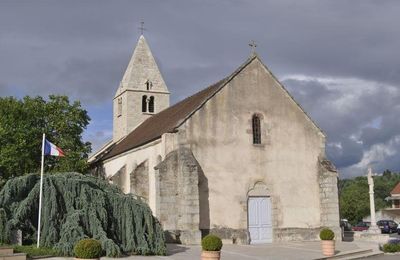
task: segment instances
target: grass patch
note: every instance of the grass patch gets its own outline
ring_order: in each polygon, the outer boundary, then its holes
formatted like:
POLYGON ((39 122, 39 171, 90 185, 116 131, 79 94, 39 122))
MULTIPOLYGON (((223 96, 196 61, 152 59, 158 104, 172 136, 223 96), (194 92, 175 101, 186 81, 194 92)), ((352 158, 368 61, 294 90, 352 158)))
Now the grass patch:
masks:
POLYGON ((29 258, 33 257, 46 256, 58 256, 60 255, 57 250, 53 249, 54 248, 40 247, 38 248, 34 245, 25 245, 21 246, 13 246, 15 254, 16 253, 26 253, 29 258))

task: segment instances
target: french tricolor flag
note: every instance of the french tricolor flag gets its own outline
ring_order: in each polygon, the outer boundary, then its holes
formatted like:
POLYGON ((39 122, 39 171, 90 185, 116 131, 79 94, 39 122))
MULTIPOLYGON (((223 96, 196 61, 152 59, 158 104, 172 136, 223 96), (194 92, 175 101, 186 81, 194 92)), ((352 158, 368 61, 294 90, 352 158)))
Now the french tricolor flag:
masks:
POLYGON ((46 139, 45 138, 44 149, 44 155, 59 156, 64 156, 64 152, 59 148, 57 146, 50 142, 46 139))

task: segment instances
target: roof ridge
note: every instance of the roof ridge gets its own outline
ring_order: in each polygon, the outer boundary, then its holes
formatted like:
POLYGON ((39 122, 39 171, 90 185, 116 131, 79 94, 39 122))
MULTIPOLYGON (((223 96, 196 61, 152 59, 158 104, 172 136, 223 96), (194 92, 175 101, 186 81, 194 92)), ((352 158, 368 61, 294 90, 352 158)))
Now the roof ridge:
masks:
MULTIPOLYGON (((174 129, 178 128, 179 127, 186 121, 197 111, 215 95, 239 73, 252 61, 256 58, 258 57, 256 53, 253 53, 249 58, 232 73, 228 76, 219 81, 204 89, 202 91, 207 89, 221 82, 222 84, 211 94, 197 107, 183 119, 177 125, 174 129)), ((201 92, 201 91, 194 94, 195 95, 201 92)))
POLYGON ((108 151, 102 158, 102 159, 106 160, 158 139, 164 134, 174 132, 181 126, 200 109, 244 69, 252 62, 257 59, 265 70, 287 95, 305 115, 308 120, 325 136, 324 132, 319 127, 296 101, 277 78, 261 60, 256 53, 252 53, 247 60, 243 63, 232 73, 226 77, 191 95, 171 106, 148 118, 127 135, 108 151))
POLYGON ((269 67, 265 65, 259 57, 255 53, 255 57, 257 57, 258 61, 262 64, 267 71, 278 84, 285 92, 290 98, 300 109, 317 129, 321 132, 324 137, 326 137, 326 134, 308 114, 303 108, 295 99, 286 88, 280 81, 272 72, 269 68, 269 67))
MULTIPOLYGON (((258 57, 256 53, 253 53, 246 61, 237 68, 234 72, 220 80, 207 86, 207 87, 189 96, 169 107, 165 109, 154 115, 153 116, 159 115, 160 114, 167 110, 169 110, 177 106, 178 106, 199 94, 205 92, 211 88, 216 86, 217 85, 221 84, 218 89, 217 89, 212 93, 197 107, 186 117, 173 128, 174 129, 178 128, 180 126, 189 118, 199 109, 212 97, 228 83, 242 70, 253 60, 258 57)), ((151 119, 152 117, 147 118, 142 124, 146 121, 151 119)))

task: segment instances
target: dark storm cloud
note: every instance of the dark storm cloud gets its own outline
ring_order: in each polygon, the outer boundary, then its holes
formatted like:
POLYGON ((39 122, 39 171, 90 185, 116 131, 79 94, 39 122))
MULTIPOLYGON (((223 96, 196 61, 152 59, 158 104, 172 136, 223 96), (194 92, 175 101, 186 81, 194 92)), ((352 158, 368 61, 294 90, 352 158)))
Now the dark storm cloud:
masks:
MULTIPOLYGON (((98 145, 111 135, 111 118, 104 119, 105 111, 111 110, 111 101, 131 55, 138 36, 138 26, 141 19, 145 19, 145 35, 156 58, 171 93, 171 98, 174 103, 229 74, 246 59, 250 52, 248 42, 253 39, 257 41, 257 51, 264 61, 280 79, 295 74, 326 78, 348 78, 380 83, 385 86, 389 85, 398 90, 400 79, 400 59, 398 49, 400 45, 400 29, 399 25, 400 2, 364 0, 308 1, 244 1, 239 0, 203 1, 102 1, 96 0, 74 1, 13 1, 1 0, 0 5, 0 95, 34 95, 65 94, 74 99, 80 99, 88 109, 93 121, 87 132, 87 137, 98 145), (100 131, 104 136, 98 139, 100 131)), ((359 88, 350 81, 340 81, 340 85, 347 84, 339 89, 317 81, 303 81, 288 79, 291 92, 328 134, 330 144, 341 143, 341 147, 328 145, 328 152, 338 166, 347 168, 357 164, 374 145, 389 144, 396 134, 399 96, 384 86, 383 91, 356 93, 357 99, 350 99, 355 93, 342 90, 359 88), (379 121, 379 128, 373 124, 379 121)), ((400 170, 400 165, 393 160, 393 169, 400 170)), ((391 149, 398 152, 398 146, 391 144, 391 149)), ((392 158, 396 153, 392 152, 386 158, 392 158)))
POLYGON ((332 161, 350 177, 361 173, 363 164, 371 164, 378 170, 382 171, 391 165, 392 169, 399 169, 400 154, 399 145, 396 140, 400 137, 400 123, 398 119, 400 114, 400 89, 393 86, 369 81, 361 81, 356 79, 344 78, 331 79, 306 77, 295 75, 283 81, 291 93, 318 124, 321 128, 325 130, 328 138, 327 155, 332 161), (356 170, 354 165, 360 165, 356 170), (367 154, 373 154, 372 158, 367 154))
POLYGON ((363 156, 363 149, 362 144, 358 143, 350 138, 342 138, 340 144, 341 144, 340 148, 334 145, 329 145, 328 143, 327 150, 327 155, 330 159, 336 163, 336 167, 343 168, 351 166, 358 163, 362 160, 363 156))

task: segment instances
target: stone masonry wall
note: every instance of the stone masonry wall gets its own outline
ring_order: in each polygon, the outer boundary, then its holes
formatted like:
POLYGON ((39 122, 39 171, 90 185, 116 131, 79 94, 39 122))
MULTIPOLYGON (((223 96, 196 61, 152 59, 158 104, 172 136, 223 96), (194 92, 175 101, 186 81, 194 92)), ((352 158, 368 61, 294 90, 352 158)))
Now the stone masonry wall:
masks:
POLYGON ((339 212, 339 203, 337 181, 338 177, 338 173, 336 169, 332 163, 324 158, 319 160, 319 179, 320 195, 321 217, 321 227, 329 227, 335 232, 335 236, 337 240, 341 237, 340 225, 339 212))
POLYGON ((158 170, 158 184, 157 203, 157 207, 158 217, 163 226, 164 230, 178 230, 178 218, 179 216, 177 210, 178 201, 180 200, 179 195, 177 183, 178 174, 177 173, 178 166, 177 163, 177 152, 172 152, 166 156, 165 160, 156 166, 155 169, 158 170))
POLYGON ((137 166, 133 171, 130 176, 130 192, 136 195, 142 197, 148 204, 149 194, 149 178, 148 159, 137 166))
POLYGON ((157 199, 159 219, 166 231, 167 240, 180 242, 184 244, 199 244, 201 239, 201 233, 199 229, 199 193, 198 186, 199 166, 190 149, 181 147, 167 155, 164 161, 163 161, 154 169, 158 170, 158 192, 157 199))

